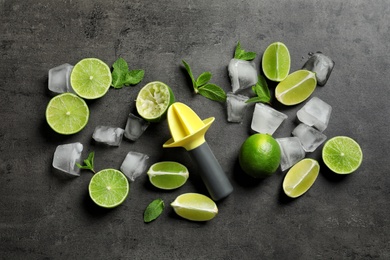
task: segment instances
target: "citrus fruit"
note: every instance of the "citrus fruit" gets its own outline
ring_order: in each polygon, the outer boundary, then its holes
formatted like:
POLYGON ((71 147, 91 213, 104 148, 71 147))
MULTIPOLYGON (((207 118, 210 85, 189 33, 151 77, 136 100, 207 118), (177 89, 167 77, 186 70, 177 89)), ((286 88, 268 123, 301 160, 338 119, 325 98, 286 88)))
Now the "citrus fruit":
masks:
POLYGON ((320 167, 317 161, 313 159, 308 158, 300 161, 293 166, 287 173, 284 179, 283 184, 283 189, 286 195, 292 198, 298 197, 302 195, 309 190, 315 181, 318 175, 320 167))
POLYGON ((275 96, 277 100, 281 103, 285 105, 293 105, 301 103, 305 100, 312 94, 316 87, 317 83, 315 73, 307 70, 299 70, 294 72, 289 75, 282 81, 278 84, 275 90, 275 96))
POLYGON ((341 174, 349 174, 357 170, 361 164, 363 158, 363 154, 361 148, 357 142, 351 138, 346 136, 336 136, 326 142, 323 148, 322 153, 322 157, 325 164, 329 169, 336 173, 341 174))
POLYGON ((89 109, 85 101, 79 97, 74 94, 70 93, 63 93, 52 98, 49 102, 46 109, 46 119, 49 125, 55 132, 66 135, 77 133, 83 129, 87 123, 89 118, 89 109))
POLYGON ((207 221, 212 219, 218 214, 218 210, 217 206, 213 200, 206 196, 201 194, 195 193, 188 193, 178 196, 171 204, 171 205, 176 213, 180 216, 186 219, 194 221, 207 221))
POLYGON ((158 188, 168 190, 175 189, 181 187, 187 181, 189 174, 188 169, 183 165, 179 163, 175 162, 167 161, 159 162, 152 165, 149 169, 147 173, 150 181, 152 185, 158 188))
POLYGON ((281 157, 281 152, 279 144, 277 142, 271 135, 258 133, 252 135, 245 140, 240 149, 239 158, 239 162, 242 169, 245 173, 255 178, 263 178, 272 175, 278 168, 280 163, 281 157))
POLYGON ((105 95, 111 86, 112 78, 110 69, 107 64, 100 60, 95 58, 87 58, 83 59, 76 64, 73 69, 70 77, 71 85, 76 94, 83 98, 88 99, 96 99, 101 97, 105 95))
POLYGON ((98 205, 102 207, 108 208, 112 208, 117 206, 121 204, 125 200, 128 195, 129 191, 129 184, 127 179, 123 173, 117 170, 113 169, 104 169, 95 174, 92 178, 89 184, 89 194, 92 200, 98 205))
POLYGON ((142 88, 139 93, 136 100, 136 108, 139 115, 146 120, 150 122, 158 122, 165 118, 168 109, 171 104, 174 103, 175 99, 174 95, 170 87, 163 83, 164 82, 155 81, 149 83, 142 88))
POLYGON ((274 42, 267 47, 263 55, 262 60, 262 66, 264 74, 267 78, 273 81, 279 82, 285 79, 289 73, 290 69, 290 54, 288 49, 284 43, 278 42, 274 42))

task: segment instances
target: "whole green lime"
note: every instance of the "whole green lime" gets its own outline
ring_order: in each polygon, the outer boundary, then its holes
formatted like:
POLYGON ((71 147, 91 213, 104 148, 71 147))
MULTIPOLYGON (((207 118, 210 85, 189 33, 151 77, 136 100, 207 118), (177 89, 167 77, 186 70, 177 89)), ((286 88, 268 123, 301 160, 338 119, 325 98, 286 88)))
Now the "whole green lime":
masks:
POLYGON ((247 138, 242 145, 240 149, 239 158, 239 162, 242 169, 245 173, 255 178, 264 178, 272 175, 278 168, 280 163, 281 157, 281 152, 280 147, 276 140, 272 136, 268 134, 262 134, 254 134, 247 138))

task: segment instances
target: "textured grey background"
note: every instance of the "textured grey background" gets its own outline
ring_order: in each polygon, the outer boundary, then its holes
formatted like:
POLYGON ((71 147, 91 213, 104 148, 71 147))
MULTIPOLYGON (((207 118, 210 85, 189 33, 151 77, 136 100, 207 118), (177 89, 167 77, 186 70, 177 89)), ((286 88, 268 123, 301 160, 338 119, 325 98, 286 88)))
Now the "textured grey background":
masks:
MULTIPOLYGON (((50 1, 0 0, 0 119, 0 258, 5 259, 333 259, 390 259, 390 230, 388 144, 389 120, 389 0, 370 1, 359 0, 337 1, 269 1, 261 0, 239 1, 191 1, 187 0, 165 1, 50 1), (360 143, 365 156, 360 170, 350 176, 339 177, 329 172, 322 163, 319 177, 309 192, 297 200, 286 199, 281 188, 284 173, 280 171, 264 181, 254 181, 243 176, 236 162, 240 145, 249 135, 251 108, 243 124, 227 124, 224 105, 193 95, 181 63, 184 58, 197 75, 206 70, 214 74, 212 81, 228 92, 230 88, 227 66, 239 39, 245 49, 258 52, 256 63, 259 69, 262 52, 273 41, 283 41, 290 50, 292 62, 291 71, 299 69, 308 58, 308 53, 320 51, 334 59, 336 65, 326 86, 317 88, 314 94, 333 106, 333 112, 328 129, 324 132, 329 138, 338 135, 348 135, 360 143), (234 194, 218 204, 220 214, 213 220, 206 223, 189 222, 176 216, 169 204, 177 196, 186 192, 207 193, 196 173, 197 168, 182 149, 164 150, 161 145, 170 137, 166 122, 151 126, 138 142, 123 141, 119 148, 102 147, 91 142, 92 130, 98 125, 124 126, 128 112, 134 111, 134 100, 139 90, 145 83, 159 79, 171 86, 178 100, 189 105, 203 118, 213 116, 217 118, 206 135, 208 142, 234 186, 234 194), (125 58, 133 69, 146 69, 144 81, 134 88, 112 89, 101 99, 89 103, 91 111, 90 121, 84 131, 71 136, 59 136, 47 127, 44 115, 46 106, 51 97, 47 89, 47 73, 50 68, 67 62, 73 64, 86 57, 97 57, 111 65, 119 57, 125 58), (56 145, 78 141, 84 144, 84 158, 91 151, 96 151, 96 169, 118 168, 129 150, 149 154, 149 164, 162 160, 175 160, 186 164, 192 174, 188 183, 177 191, 165 192, 152 188, 145 175, 131 185, 131 192, 124 204, 114 210, 103 210, 93 205, 88 196, 87 189, 91 174, 85 171, 79 178, 64 178, 52 171, 51 162, 56 145), (144 208, 155 198, 163 198, 167 210, 154 222, 144 225, 142 217, 144 208)), ((283 107, 275 101, 274 106, 288 115, 288 119, 276 133, 275 137, 289 136, 296 124, 295 113, 302 105, 283 107)), ((320 160, 321 148, 307 156, 320 160)))

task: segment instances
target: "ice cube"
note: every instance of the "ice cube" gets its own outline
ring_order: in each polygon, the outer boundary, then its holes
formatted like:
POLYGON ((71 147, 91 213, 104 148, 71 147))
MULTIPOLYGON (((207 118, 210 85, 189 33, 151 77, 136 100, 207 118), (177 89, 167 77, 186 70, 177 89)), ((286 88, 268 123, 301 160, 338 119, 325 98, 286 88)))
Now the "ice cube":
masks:
POLYGON ((49 90, 55 93, 61 93, 70 92, 74 93, 74 92, 71 86, 70 79, 70 75, 73 68, 73 66, 67 63, 66 63, 59 66, 53 68, 49 70, 48 75, 48 86, 49 90))
POLYGON ((281 161, 280 166, 282 171, 284 171, 291 167, 301 160, 304 159, 306 154, 301 144, 299 139, 296 137, 287 137, 283 138, 276 138, 277 143, 278 142, 281 149, 281 161))
POLYGON ((94 131, 92 138, 97 142, 103 143, 112 146, 119 146, 122 140, 124 132, 124 130, 120 128, 105 126, 97 126, 94 131))
POLYGON ((299 138, 303 148, 306 152, 312 152, 326 140, 327 138, 324 134, 314 128, 303 123, 301 123, 293 130, 292 135, 299 138))
POLYGON ((134 115, 135 114, 130 113, 128 117, 125 129, 124 136, 129 139, 133 141, 136 141, 143 133, 146 130, 150 123, 145 120, 144 119, 134 115))
POLYGON ((261 103, 256 103, 252 118, 251 129, 256 132, 263 133, 267 133, 271 135, 272 135, 287 117, 284 113, 280 112, 269 106, 265 104, 261 103))
POLYGON ((229 62, 228 69, 229 75, 231 80, 231 84, 233 93, 243 90, 252 86, 256 85, 256 84, 258 80, 258 76, 254 62, 237 59, 233 59, 229 62))
POLYGON ((150 157, 148 155, 137 152, 130 151, 126 156, 120 168, 120 169, 131 181, 135 181, 135 179, 141 175, 146 171, 147 165, 147 161, 150 157))
POLYGON ((313 72, 316 74, 317 81, 318 86, 324 86, 326 83, 333 69, 335 62, 329 58, 329 57, 317 52, 317 53, 312 54, 312 55, 307 61, 302 68, 313 72))
POLYGON ((76 176, 80 176, 80 169, 81 168, 77 167, 76 163, 80 163, 81 159, 81 154, 83 149, 83 145, 81 143, 77 142, 75 143, 71 143, 57 146, 56 151, 55 149, 52 165, 53 167, 61 172, 76 176))
POLYGON ((243 121, 244 117, 248 105, 249 104, 245 103, 249 98, 246 96, 229 92, 227 95, 226 103, 227 109, 227 118, 228 122, 240 123, 243 121))
POLYGON ((299 120, 307 125, 312 126, 322 132, 326 129, 328 124, 332 109, 332 107, 328 104, 317 97, 313 97, 297 112, 297 116, 299 120))

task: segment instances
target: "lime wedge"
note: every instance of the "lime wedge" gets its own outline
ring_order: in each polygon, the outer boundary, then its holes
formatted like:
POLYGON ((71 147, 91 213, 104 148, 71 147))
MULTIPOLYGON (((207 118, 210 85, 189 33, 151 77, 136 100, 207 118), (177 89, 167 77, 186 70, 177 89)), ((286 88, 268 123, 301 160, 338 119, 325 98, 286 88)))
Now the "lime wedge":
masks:
POLYGON ((323 148, 322 153, 322 157, 325 164, 329 169, 338 174, 349 174, 357 170, 360 166, 362 162, 363 158, 363 154, 361 148, 357 142, 351 138, 346 136, 336 136, 326 142, 323 148))
POLYGON ((317 83, 315 73, 307 70, 299 70, 289 75, 281 82, 277 86, 275 90, 275 96, 277 100, 281 103, 285 105, 293 105, 301 103, 305 100, 312 94, 316 87, 317 83))
POLYGON ((218 214, 218 210, 217 206, 213 200, 206 196, 201 194, 193 193, 188 193, 178 196, 171 204, 171 205, 176 213, 180 216, 186 219, 194 221, 207 221, 212 219, 218 214))
POLYGON ((300 196, 307 192, 314 183, 318 175, 320 167, 316 160, 307 158, 300 161, 293 166, 287 173, 284 179, 283 184, 283 189, 286 195, 292 198, 295 198, 300 196))
POLYGON ((95 174, 92 178, 89 184, 89 194, 92 200, 98 205, 105 208, 112 208, 117 206, 121 204, 125 200, 128 195, 129 191, 129 184, 127 179, 123 173, 117 170, 113 169, 105 169, 95 174))
POLYGON ((174 95, 171 89, 165 84, 158 81, 148 83, 142 88, 139 93, 136 100, 136 105, 137 111, 140 116, 146 120, 150 122, 158 122, 165 118, 168 109, 171 104, 174 103, 175 99, 174 95))
POLYGON ((87 58, 78 62, 74 67, 71 73, 71 85, 76 94, 83 98, 88 99, 96 99, 101 97, 105 95, 109 89, 112 81, 111 71, 107 64, 100 60, 95 58, 87 58))
POLYGON ((290 69, 290 54, 288 49, 284 43, 278 42, 274 42, 267 47, 263 55, 262 60, 262 66, 264 74, 267 78, 273 81, 279 82, 285 79, 289 73, 290 69))
POLYGON ((66 93, 55 96, 51 99, 48 104, 46 110, 46 119, 50 127, 56 132, 61 134, 68 135, 76 133, 80 131, 84 128, 88 121, 89 117, 89 109, 85 101, 79 97, 71 93, 66 93))
POLYGON ((181 187, 187 181, 189 174, 188 170, 185 166, 181 164, 176 162, 165 161, 163 162, 159 162, 152 165, 149 169, 147 173, 150 181, 152 185, 158 188, 168 190, 175 189, 181 187))

